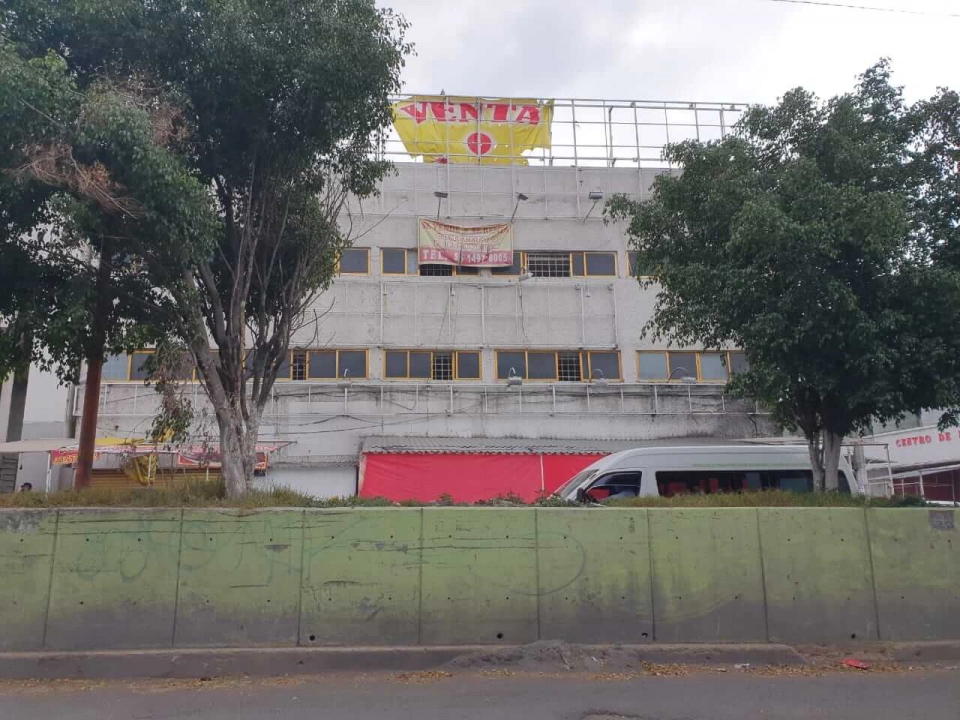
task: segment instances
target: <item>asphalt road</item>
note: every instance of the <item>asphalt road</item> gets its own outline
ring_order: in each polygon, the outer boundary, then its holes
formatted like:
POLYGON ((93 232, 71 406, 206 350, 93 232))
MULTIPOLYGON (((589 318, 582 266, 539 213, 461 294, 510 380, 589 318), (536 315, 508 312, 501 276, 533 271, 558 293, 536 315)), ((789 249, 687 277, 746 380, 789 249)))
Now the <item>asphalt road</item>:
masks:
POLYGON ((651 720, 777 720, 823 718, 842 720, 957 720, 960 716, 960 671, 930 671, 903 673, 840 673, 817 677, 802 676, 772 677, 732 671, 728 673, 693 673, 677 677, 637 677, 627 678, 521 675, 497 676, 474 674, 450 677, 378 675, 327 676, 294 680, 185 682, 0 684, 0 718, 68 718, 72 720, 259 720, 272 717, 287 720, 500 720, 596 720, 621 717, 651 720))

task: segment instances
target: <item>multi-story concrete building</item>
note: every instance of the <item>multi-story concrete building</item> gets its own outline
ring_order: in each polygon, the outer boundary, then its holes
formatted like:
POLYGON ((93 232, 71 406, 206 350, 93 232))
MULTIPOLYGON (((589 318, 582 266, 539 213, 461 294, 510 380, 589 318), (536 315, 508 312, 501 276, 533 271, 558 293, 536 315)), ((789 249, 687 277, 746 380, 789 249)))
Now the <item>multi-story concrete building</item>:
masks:
MULTIPOLYGON (((500 159, 500 163, 414 161, 395 137, 384 148, 397 170, 382 181, 379 197, 352 202, 344 222, 351 225, 355 244, 341 259, 340 276, 316 301, 304 327, 293 338, 289 367, 277 383, 260 438, 292 442, 274 455, 266 478, 325 495, 380 493, 397 482, 414 493, 418 482, 458 483, 448 462, 453 454, 462 470, 473 463, 481 474, 498 472, 482 463, 495 454, 536 461, 513 466, 516 473, 538 476, 524 481, 550 489, 597 453, 644 441, 758 437, 773 431, 764 414, 724 393, 728 375, 743 359, 734 349, 668 348, 643 334, 656 299, 656 285, 643 290, 631 272, 632 260, 622 225, 603 221, 603 203, 617 193, 644 199, 658 174, 672 171, 660 161, 660 147, 670 139, 719 137, 735 121, 740 108, 729 105, 556 101, 553 107, 551 148, 500 159), (509 266, 476 268, 423 262, 417 248, 421 218, 466 227, 510 224, 513 238, 509 266), (398 455, 420 459, 401 472, 398 455)), ((105 366, 99 428, 106 435, 142 434, 157 408, 156 394, 142 383, 140 355, 112 358, 105 366)), ((191 389, 202 406, 202 388, 191 389)))

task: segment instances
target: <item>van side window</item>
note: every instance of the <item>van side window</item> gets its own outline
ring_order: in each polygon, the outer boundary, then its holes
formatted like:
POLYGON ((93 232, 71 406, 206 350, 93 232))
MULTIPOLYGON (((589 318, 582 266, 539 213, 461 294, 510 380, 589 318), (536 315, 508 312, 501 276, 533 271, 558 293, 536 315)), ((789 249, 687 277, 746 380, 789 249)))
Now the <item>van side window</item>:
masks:
POLYGON ((619 472, 603 475, 592 483, 585 493, 592 502, 598 502, 610 499, 621 499, 639 496, 641 481, 641 472, 619 472))
POLYGON ((800 470, 729 471, 700 470, 696 471, 657 471, 656 476, 659 494, 665 497, 687 493, 697 493, 708 494, 720 492, 734 492, 779 489, 800 492, 808 492, 813 490, 812 471, 800 470))
POLYGON ((656 476, 658 489, 661 496, 670 497, 674 495, 690 493, 698 493, 709 494, 719 492, 736 492, 742 490, 744 486, 744 472, 732 471, 705 471, 657 471, 656 476))

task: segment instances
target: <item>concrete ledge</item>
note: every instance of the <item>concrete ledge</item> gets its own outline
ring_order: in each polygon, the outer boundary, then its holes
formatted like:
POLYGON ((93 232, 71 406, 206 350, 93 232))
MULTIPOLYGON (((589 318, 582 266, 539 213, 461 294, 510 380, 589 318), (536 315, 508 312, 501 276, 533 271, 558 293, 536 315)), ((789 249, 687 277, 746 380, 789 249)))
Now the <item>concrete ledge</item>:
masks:
POLYGON ((905 643, 894 646, 892 656, 897 662, 912 663, 927 663, 960 662, 960 641, 932 641, 930 642, 905 643))
MULTIPOLYGON (((65 679, 186 678, 240 676, 264 677, 356 671, 414 671, 446 666, 465 670, 515 666, 517 657, 528 657, 526 647, 456 646, 433 647, 351 648, 260 648, 55 652, 30 652, 0 653, 0 679, 65 679)), ((580 656, 629 657, 637 662, 703 664, 750 663, 756 665, 800 665, 804 661, 796 651, 785 645, 732 645, 713 645, 572 646, 580 656)))

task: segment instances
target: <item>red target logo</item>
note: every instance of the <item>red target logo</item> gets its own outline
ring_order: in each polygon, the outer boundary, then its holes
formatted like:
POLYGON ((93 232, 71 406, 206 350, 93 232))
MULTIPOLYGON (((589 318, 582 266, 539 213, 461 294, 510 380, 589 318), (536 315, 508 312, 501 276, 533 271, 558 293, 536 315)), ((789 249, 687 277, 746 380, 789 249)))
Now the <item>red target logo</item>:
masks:
POLYGON ((475 132, 467 136, 466 143, 469 150, 472 154, 479 157, 488 154, 492 149, 494 145, 493 138, 488 134, 484 132, 475 132))

